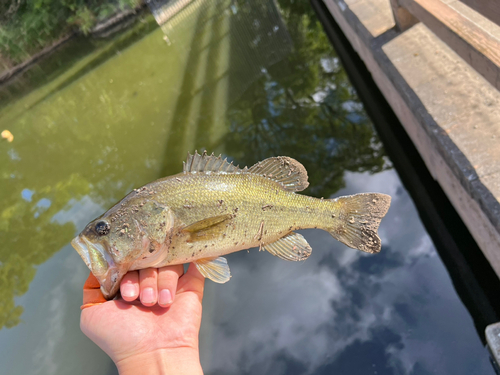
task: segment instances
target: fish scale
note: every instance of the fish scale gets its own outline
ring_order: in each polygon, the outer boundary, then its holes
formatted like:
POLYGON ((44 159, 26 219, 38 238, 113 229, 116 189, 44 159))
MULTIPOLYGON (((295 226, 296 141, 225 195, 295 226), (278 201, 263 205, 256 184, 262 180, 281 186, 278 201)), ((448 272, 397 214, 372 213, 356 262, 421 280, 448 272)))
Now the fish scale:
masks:
POLYGON ((390 206, 390 196, 377 193, 368 193, 330 199, 319 199, 295 193, 308 187, 306 170, 299 162, 287 157, 269 158, 249 168, 240 169, 218 156, 196 153, 188 156, 182 173, 158 180, 133 191, 108 211, 88 225, 71 243, 101 283, 101 289, 106 298, 112 298, 117 292, 121 278, 130 270, 194 262, 203 275, 218 283, 227 282, 231 276, 227 262, 223 255, 257 246, 282 259, 297 261, 306 260, 311 254, 311 248, 303 236, 294 232, 299 229, 316 228, 326 230, 335 238, 350 247, 372 253, 380 252, 381 244, 377 233, 378 225, 390 206))
MULTIPOLYGON (((339 215, 332 219, 332 211, 338 212, 335 202, 330 202, 285 191, 278 183, 256 175, 246 174, 196 175, 188 175, 180 182, 175 178, 182 178, 182 174, 162 181, 169 194, 159 193, 158 200, 165 202, 184 225, 189 225, 205 218, 230 213, 233 217, 222 235, 209 240, 192 243, 180 251, 171 254, 161 265, 184 263, 203 258, 217 256, 273 242, 294 230, 318 227, 324 228, 327 222, 329 227, 334 227, 339 215), (185 196, 189 196, 188 201, 192 207, 185 210, 185 196), (262 236, 257 235, 263 222, 262 236), (195 256, 191 255, 195 249, 195 256), (206 251, 204 245, 208 245, 206 251)), ((186 239, 181 236, 171 244, 179 244, 186 239)))

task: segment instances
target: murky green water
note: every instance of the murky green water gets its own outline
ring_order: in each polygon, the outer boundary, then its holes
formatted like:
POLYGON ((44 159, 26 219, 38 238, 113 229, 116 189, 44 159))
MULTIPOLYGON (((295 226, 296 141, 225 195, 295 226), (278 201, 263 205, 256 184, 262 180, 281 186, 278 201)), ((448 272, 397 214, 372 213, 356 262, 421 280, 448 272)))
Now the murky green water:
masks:
POLYGON ((394 202, 380 230, 384 245, 381 255, 367 256, 335 242, 326 232, 303 231, 315 252, 305 264, 289 263, 257 251, 243 252, 228 256, 233 276, 229 284, 217 285, 207 281, 201 337, 202 363, 207 374, 480 374, 493 373, 469 315, 455 293, 447 273, 419 219, 416 210, 386 156, 374 130, 307 1, 256 2, 252 8, 242 1, 196 0, 170 16, 161 29, 150 18, 142 19, 134 28, 109 41, 93 42, 77 40, 0 92, 0 127, 14 133, 13 143, 0 142, 0 329, 0 362, 5 374, 108 374, 116 371, 109 358, 81 334, 78 326, 82 285, 89 271, 68 242, 88 222, 134 188, 158 178, 179 172, 187 151, 206 149, 229 157, 241 165, 250 165, 268 156, 287 155, 300 160, 308 170, 310 186, 306 194, 325 197, 368 191, 391 193, 394 202))

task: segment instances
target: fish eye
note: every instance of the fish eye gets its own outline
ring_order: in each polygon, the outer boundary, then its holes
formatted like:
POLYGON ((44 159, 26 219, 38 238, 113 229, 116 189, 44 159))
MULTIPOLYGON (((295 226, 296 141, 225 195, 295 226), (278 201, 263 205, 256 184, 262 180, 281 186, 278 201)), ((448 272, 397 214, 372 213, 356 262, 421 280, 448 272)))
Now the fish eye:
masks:
POLYGON ((105 221, 98 221, 100 222, 96 223, 95 228, 96 233, 100 236, 107 235, 110 231, 110 224, 105 221))

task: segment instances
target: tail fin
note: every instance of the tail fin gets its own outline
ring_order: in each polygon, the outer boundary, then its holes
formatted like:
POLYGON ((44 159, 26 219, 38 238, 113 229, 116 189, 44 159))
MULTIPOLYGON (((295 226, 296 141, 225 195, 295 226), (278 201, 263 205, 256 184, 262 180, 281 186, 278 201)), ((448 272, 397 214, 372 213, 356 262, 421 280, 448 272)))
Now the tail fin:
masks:
POLYGON ((355 195, 340 197, 330 201, 336 202, 338 215, 335 219, 335 226, 328 228, 329 233, 336 239, 348 246, 354 248, 370 253, 378 253, 381 249, 381 241, 377 233, 380 222, 387 212, 392 198, 388 195, 377 193, 364 193, 355 195))

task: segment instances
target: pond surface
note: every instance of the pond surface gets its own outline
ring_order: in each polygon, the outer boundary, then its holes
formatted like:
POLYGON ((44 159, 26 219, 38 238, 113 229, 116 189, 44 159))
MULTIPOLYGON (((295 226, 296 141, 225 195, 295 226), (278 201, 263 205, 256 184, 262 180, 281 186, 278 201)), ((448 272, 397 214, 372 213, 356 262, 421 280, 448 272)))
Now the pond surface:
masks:
POLYGON ((179 172, 187 151, 205 150, 221 153, 241 165, 250 165, 269 156, 286 155, 301 161, 308 171, 310 186, 304 193, 322 198, 373 191, 392 195, 392 205, 379 230, 384 247, 379 255, 369 255, 347 248, 325 232, 313 229, 301 232, 315 251, 305 263, 290 263, 254 249, 226 256, 234 277, 224 286, 207 281, 201 335, 201 360, 206 374, 419 374, 494 374, 487 352, 475 330, 472 319, 455 292, 447 272, 421 222, 412 201, 400 181, 308 1, 255 2, 200 0, 172 3, 178 6, 154 12, 163 25, 161 30, 151 16, 140 19, 133 28, 108 41, 76 40, 0 92, 0 128, 12 131, 14 142, 0 142, 0 289, 0 363, 4 374, 116 374, 116 369, 107 356, 78 330, 82 287, 89 271, 68 242, 90 221, 131 190, 158 178, 179 172))

